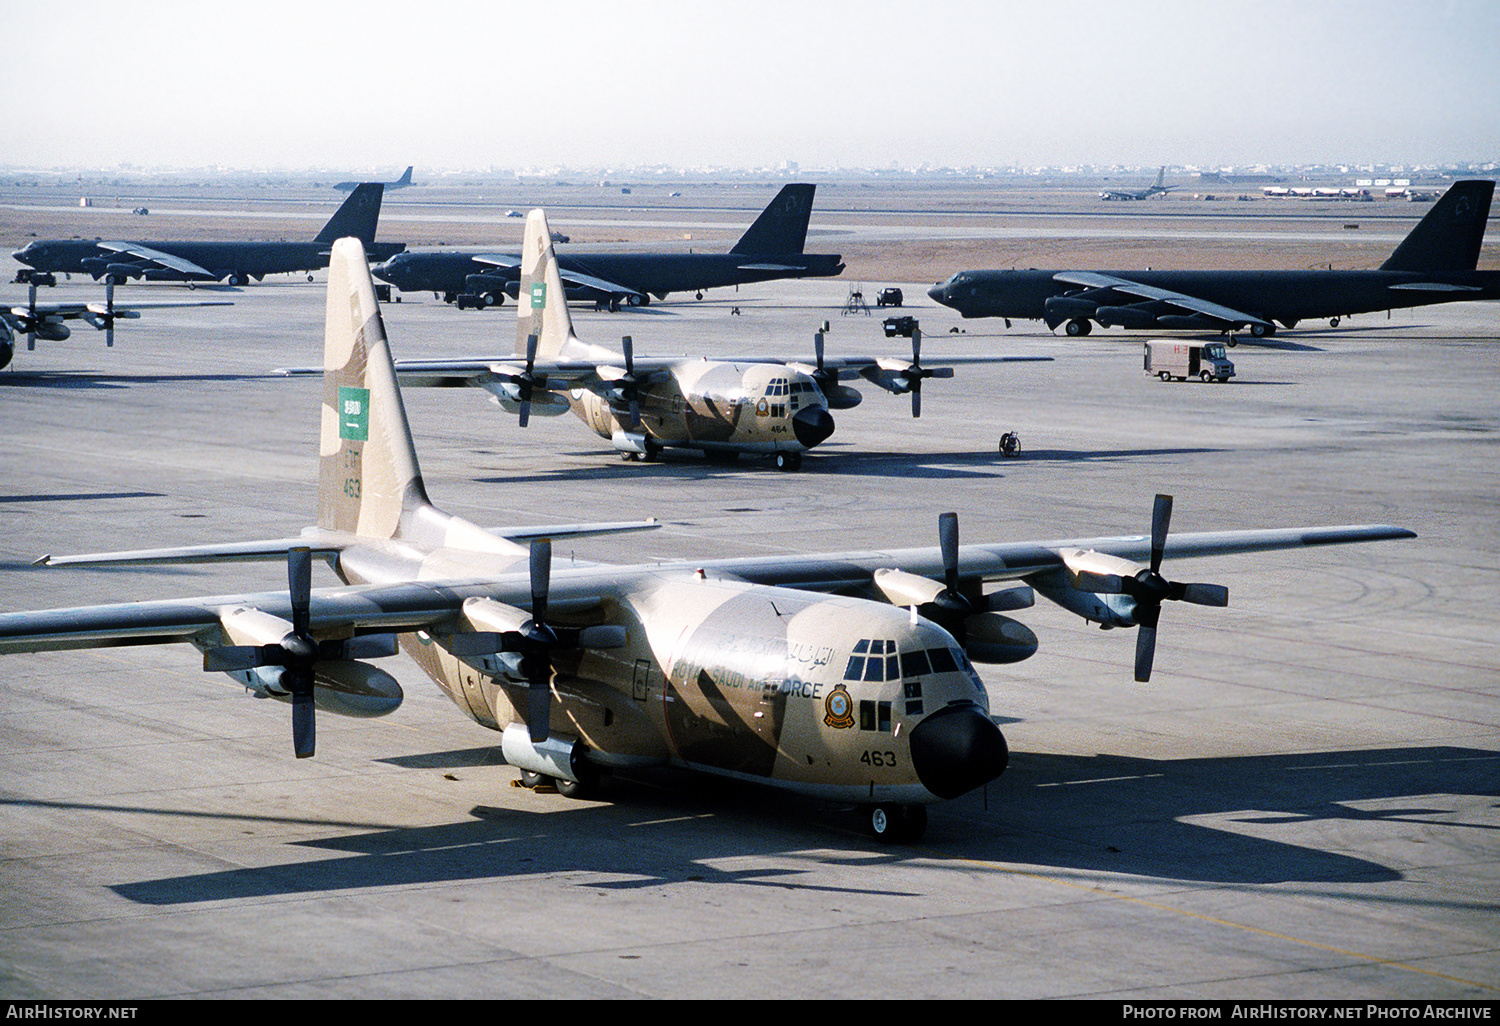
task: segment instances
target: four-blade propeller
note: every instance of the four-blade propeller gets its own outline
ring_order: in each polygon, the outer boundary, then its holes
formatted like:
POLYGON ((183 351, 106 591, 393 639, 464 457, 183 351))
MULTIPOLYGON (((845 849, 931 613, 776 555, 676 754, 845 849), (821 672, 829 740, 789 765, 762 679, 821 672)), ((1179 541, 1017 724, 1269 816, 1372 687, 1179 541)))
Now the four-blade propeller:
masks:
POLYGON ((1123 594, 1135 600, 1132 616, 1138 626, 1135 660, 1135 679, 1139 682, 1149 681, 1154 659, 1157 629, 1163 600, 1181 601, 1204 606, 1225 607, 1228 603, 1228 587, 1210 584, 1170 582, 1159 572, 1171 519, 1173 497, 1159 493, 1154 500, 1149 566, 1131 575, 1122 574, 1086 573, 1078 575, 1081 587, 1103 594, 1123 594))

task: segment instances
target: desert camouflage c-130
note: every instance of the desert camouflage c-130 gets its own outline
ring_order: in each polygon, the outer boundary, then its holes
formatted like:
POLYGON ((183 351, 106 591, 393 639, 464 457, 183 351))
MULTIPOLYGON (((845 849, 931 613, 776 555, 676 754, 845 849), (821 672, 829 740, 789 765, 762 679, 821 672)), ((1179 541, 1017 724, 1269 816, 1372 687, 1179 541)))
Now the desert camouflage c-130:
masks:
POLYGON ((1139 629, 1135 676, 1149 678, 1157 621, 1164 600, 1222 606, 1228 594, 1221 586, 1171 583, 1160 571, 1163 559, 1413 537, 1409 530, 1377 525, 1167 535, 1171 500, 1159 496, 1150 536, 959 545, 956 517, 943 515, 939 547, 614 565, 552 563, 554 540, 650 528, 651 522, 562 525, 490 531, 439 509, 427 497, 363 250, 355 239, 336 244, 328 288, 317 524, 296 537, 251 542, 43 559, 44 563, 162 563, 285 558, 288 590, 0 614, 0 653, 184 641, 202 650, 204 669, 225 672, 254 694, 291 704, 294 752, 309 757, 315 749, 315 710, 358 716, 388 715, 404 697, 396 679, 364 660, 404 649, 467 717, 499 733, 502 752, 528 783, 554 782, 563 793, 582 793, 607 770, 667 763, 865 807, 870 831, 884 839, 915 839, 926 825, 926 806, 981 786, 1003 772, 1009 754, 974 664, 1023 660, 1038 647, 1034 633, 1004 613, 1029 606, 1034 590, 1098 623, 1139 629), (311 587, 313 559, 326 559, 341 579, 339 587, 311 587))

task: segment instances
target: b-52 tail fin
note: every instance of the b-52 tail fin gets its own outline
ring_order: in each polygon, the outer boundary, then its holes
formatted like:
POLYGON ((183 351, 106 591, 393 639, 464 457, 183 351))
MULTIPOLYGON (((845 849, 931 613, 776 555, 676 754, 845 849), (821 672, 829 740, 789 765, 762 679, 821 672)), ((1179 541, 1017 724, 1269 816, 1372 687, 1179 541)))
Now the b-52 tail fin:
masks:
POLYGON ((816 184, 787 184, 756 219, 730 252, 743 255, 770 255, 803 253, 816 184))
POLYGON ((1471 271, 1476 269, 1495 186, 1493 180, 1465 180, 1454 183, 1399 245, 1379 270, 1429 273, 1438 272, 1471 271))
POLYGON ((357 238, 368 247, 372 244, 377 230, 385 183, 375 182, 359 183, 314 239, 318 243, 331 245, 338 239, 349 237, 357 238))

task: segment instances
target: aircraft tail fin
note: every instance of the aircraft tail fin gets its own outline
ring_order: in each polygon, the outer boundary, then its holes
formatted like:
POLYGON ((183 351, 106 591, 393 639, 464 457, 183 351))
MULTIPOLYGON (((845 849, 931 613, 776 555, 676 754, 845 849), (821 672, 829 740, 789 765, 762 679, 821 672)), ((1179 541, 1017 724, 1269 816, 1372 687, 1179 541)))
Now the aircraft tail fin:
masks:
POLYGON ((404 522, 428 503, 363 245, 356 238, 335 241, 330 259, 326 307, 324 389, 321 411, 318 527, 373 538, 393 538, 401 535, 404 522))
POLYGON ((349 237, 357 238, 368 247, 373 243, 377 229, 384 188, 384 184, 379 182, 368 182, 357 185, 313 241, 331 245, 337 240, 349 237))
POLYGON ((812 184, 789 184, 784 186, 752 224, 731 250, 733 254, 756 255, 796 254, 804 251, 808 227, 816 186, 812 184))
POLYGON ((518 305, 516 354, 526 355, 529 336, 536 335, 537 341, 536 353, 540 356, 558 356, 574 336, 573 327, 545 212, 538 209, 530 211, 526 221, 521 260, 518 305))
POLYGON ((1429 272, 1471 271, 1476 268, 1495 187, 1493 180, 1465 180, 1454 183, 1418 223, 1379 269, 1388 271, 1429 272))
POLYGON ((391 187, 398 187, 407 186, 412 184, 412 177, 414 166, 408 166, 402 176, 394 182, 390 183, 391 187))

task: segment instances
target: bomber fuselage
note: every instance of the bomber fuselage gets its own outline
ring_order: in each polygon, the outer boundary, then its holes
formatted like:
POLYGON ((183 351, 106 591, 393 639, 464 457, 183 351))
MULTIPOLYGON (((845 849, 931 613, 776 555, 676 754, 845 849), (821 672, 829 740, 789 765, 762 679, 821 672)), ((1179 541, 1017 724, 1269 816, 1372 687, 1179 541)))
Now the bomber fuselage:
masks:
MULTIPOLYGON (((1415 272, 1370 270, 1289 270, 1197 271, 1110 271, 1098 273, 1191 296, 1291 327, 1301 320, 1341 317, 1353 314, 1455 301, 1500 298, 1500 271, 1415 272), (1458 291, 1434 290, 1431 285, 1457 286, 1458 291)), ((959 272, 928 291, 933 299, 958 311, 965 318, 1002 317, 1021 319, 1047 319, 1047 299, 1089 293, 1087 288, 1056 279, 1057 270, 971 270, 959 272)), ((1108 302, 1117 305, 1141 304, 1139 299, 1117 295, 1108 302)))
MULTIPOLYGON (((260 279, 269 274, 302 272, 324 268, 329 264, 330 243, 294 241, 225 242, 219 241, 169 241, 143 242, 138 245, 177 257, 207 270, 212 277, 188 274, 144 262, 130 254, 87 240, 36 240, 13 254, 17 260, 42 272, 88 274, 97 280, 113 272, 120 281, 130 276, 163 281, 220 280, 236 276, 260 279)), ((392 256, 404 249, 404 243, 372 243, 366 245, 371 254, 392 256)))
MULTIPOLYGON (((660 299, 673 292, 691 291, 786 278, 833 276, 843 271, 840 256, 799 253, 773 256, 750 254, 634 253, 558 254, 559 268, 566 280, 570 272, 617 284, 642 296, 653 295, 660 299)), ((405 292, 429 291, 452 297, 465 292, 469 275, 486 275, 509 284, 519 280, 518 268, 502 266, 463 252, 409 252, 396 255, 371 269, 375 276, 405 292)))

